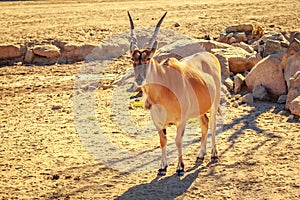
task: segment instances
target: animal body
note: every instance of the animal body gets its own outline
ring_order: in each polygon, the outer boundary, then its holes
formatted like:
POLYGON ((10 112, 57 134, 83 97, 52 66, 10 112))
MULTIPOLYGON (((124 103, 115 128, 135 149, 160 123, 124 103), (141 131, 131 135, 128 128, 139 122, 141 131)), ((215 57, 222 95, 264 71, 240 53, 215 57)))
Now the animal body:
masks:
POLYGON ((178 159, 177 174, 181 176, 184 172, 184 166, 182 154, 182 142, 186 123, 188 119, 197 117, 199 119, 202 132, 202 137, 200 151, 196 161, 202 162, 206 153, 207 134, 210 125, 212 137, 212 151, 211 158, 215 160, 218 156, 215 139, 216 131, 216 117, 220 100, 221 82, 221 73, 219 60, 213 54, 203 51, 179 60, 175 58, 169 58, 159 63, 154 57, 158 45, 156 39, 160 26, 167 13, 165 13, 159 21, 156 27, 152 37, 145 48, 138 48, 137 42, 137 38, 134 31, 134 24, 128 11, 131 28, 131 35, 130 52, 134 69, 135 76, 135 80, 134 84, 142 89, 145 102, 145 108, 150 110, 151 117, 158 132, 162 154, 161 166, 158 172, 159 176, 166 173, 168 164, 167 159, 167 140, 166 127, 170 125, 175 125, 177 129, 175 141, 178 152, 178 159))

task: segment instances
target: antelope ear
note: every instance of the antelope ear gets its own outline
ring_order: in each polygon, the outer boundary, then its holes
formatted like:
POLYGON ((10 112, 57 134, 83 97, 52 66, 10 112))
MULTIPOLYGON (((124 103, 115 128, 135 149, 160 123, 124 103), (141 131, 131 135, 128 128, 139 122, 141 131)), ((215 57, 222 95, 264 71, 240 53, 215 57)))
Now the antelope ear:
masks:
POLYGON ((151 59, 154 55, 158 47, 158 43, 159 42, 155 41, 151 49, 150 54, 151 59))

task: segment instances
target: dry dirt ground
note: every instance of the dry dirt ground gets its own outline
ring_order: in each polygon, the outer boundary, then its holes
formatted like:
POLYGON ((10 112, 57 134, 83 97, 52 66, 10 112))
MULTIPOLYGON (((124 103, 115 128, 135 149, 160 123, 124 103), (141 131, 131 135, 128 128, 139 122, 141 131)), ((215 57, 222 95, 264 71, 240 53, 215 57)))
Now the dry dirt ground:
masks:
MULTIPOLYGON (((155 177, 159 162, 155 163, 152 171, 140 172, 122 172, 94 158, 82 142, 74 109, 74 95, 81 91, 74 90, 74 84, 78 78, 79 70, 85 63, 78 63, 70 65, 40 66, 5 66, 0 69, 0 195, 2 199, 222 199, 300 199, 300 128, 298 119, 289 119, 289 112, 281 112, 285 106, 269 102, 256 102, 251 106, 244 105, 236 108, 227 103, 224 123, 217 140, 220 157, 220 163, 210 163, 210 152, 201 166, 194 163, 199 143, 191 145, 185 152, 184 158, 187 171, 183 177, 175 176, 176 164, 171 163, 167 175, 160 178, 155 177)), ((164 1, 91 1, 56 1, 0 2, 0 43, 17 44, 33 43, 37 44, 44 43, 57 39, 79 43, 98 43, 114 34, 127 31, 129 27, 126 11, 130 10, 136 21, 136 26, 147 28, 153 26, 165 10, 169 12, 162 26, 199 39, 206 34, 217 35, 229 25, 247 22, 258 23, 267 31, 299 31, 299 22, 300 5, 298 0, 277 1, 273 0, 259 1, 226 0, 214 1, 180 1, 176 0, 171 3, 164 1), (177 29, 173 26, 177 22, 181 25, 177 29)), ((110 83, 130 67, 130 60, 127 54, 115 61, 108 67, 101 80, 106 86, 96 85, 93 90, 95 95, 94 108, 95 114, 82 119, 88 125, 91 121, 103 130, 113 143, 131 153, 150 149, 158 149, 159 144, 158 137, 151 137, 148 142, 135 135, 119 130, 115 115, 112 111, 115 87, 110 87, 110 83)), ((141 103, 135 100, 123 99, 127 104, 132 122, 142 126, 150 123, 148 114, 141 109, 141 103)), ((170 143, 174 138, 174 133, 169 133, 170 143)), ((101 135, 102 133, 92 132, 87 134, 101 135)), ((93 146, 98 149, 105 149, 104 146, 93 146)))

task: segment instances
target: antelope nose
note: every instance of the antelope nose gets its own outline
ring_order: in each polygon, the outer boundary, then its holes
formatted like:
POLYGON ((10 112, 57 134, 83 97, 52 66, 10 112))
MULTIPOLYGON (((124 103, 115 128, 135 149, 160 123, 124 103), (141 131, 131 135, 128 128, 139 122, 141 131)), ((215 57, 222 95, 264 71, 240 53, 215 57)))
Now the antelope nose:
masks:
POLYGON ((142 84, 143 80, 141 76, 138 76, 135 80, 136 83, 140 85, 142 84))
POLYGON ((140 86, 141 86, 143 82, 143 78, 139 75, 136 79, 135 81, 139 87, 140 86))

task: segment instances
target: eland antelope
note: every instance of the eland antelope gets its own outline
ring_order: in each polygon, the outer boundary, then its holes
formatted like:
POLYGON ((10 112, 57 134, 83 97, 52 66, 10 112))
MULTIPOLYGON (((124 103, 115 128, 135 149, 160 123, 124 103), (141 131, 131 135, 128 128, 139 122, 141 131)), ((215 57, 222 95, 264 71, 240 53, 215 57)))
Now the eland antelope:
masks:
POLYGON ((212 151, 211 158, 215 161, 218 157, 215 140, 216 130, 216 117, 220 100, 221 83, 220 64, 218 60, 213 54, 203 51, 179 60, 175 58, 168 58, 159 63, 154 57, 158 44, 156 40, 160 26, 167 13, 167 11, 159 21, 151 38, 144 49, 138 48, 137 39, 134 29, 134 24, 129 12, 128 13, 131 29, 131 33, 130 52, 133 64, 135 79, 134 84, 142 90, 145 101, 145 108, 150 110, 151 117, 157 130, 159 135, 162 154, 161 166, 158 172, 159 175, 165 175, 168 167, 166 146, 167 142, 166 127, 170 125, 175 125, 177 129, 175 143, 178 150, 178 164, 176 173, 181 176, 184 172, 184 166, 182 154, 182 140, 184 133, 186 123, 188 119, 198 117, 199 119, 202 132, 202 137, 200 151, 196 161, 202 162, 206 153, 207 133, 210 125, 212 137, 212 151), (207 116, 209 112, 210 118, 207 116))

